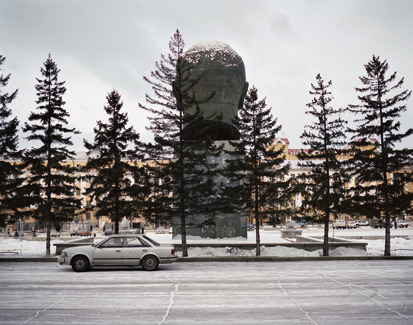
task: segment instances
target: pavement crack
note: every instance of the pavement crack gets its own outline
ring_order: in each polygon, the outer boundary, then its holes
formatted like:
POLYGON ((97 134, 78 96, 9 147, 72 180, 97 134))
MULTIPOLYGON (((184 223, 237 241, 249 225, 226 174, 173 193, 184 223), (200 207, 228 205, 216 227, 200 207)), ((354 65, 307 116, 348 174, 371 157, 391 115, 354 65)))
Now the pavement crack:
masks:
POLYGON ((20 324, 22 325, 26 324, 32 320, 38 317, 41 313, 46 311, 51 308, 63 301, 65 298, 66 297, 62 295, 61 299, 57 301, 45 308, 39 311, 32 317, 28 319, 22 323, 20 324))
MULTIPOLYGON (((411 317, 403 314, 398 311, 386 306, 386 304, 375 298, 377 297, 385 300, 389 300, 389 299, 378 292, 350 282, 351 283, 344 283, 331 277, 327 275, 324 275, 324 277, 330 280, 335 282, 344 287, 346 287, 355 292, 369 299, 374 302, 378 306, 398 315, 399 316, 406 319, 411 319, 411 317), (369 295, 373 293, 373 296, 369 295)), ((402 303, 396 302, 400 304, 403 309, 403 311, 407 311, 407 307, 402 304, 402 303)))
POLYGON ((170 282, 174 283, 174 289, 170 294, 170 302, 164 315, 163 318, 158 324, 159 325, 163 324, 166 320, 172 307, 174 303, 174 297, 176 293, 177 293, 179 288, 180 282, 175 281, 170 278, 167 275, 166 277, 170 282))
POLYGON ((311 317, 307 311, 305 311, 300 302, 295 299, 294 297, 290 296, 284 288, 280 280, 274 277, 273 275, 269 274, 268 274, 275 282, 276 280, 276 286, 281 290, 285 297, 295 303, 300 310, 311 323, 315 325, 318 325, 311 317))

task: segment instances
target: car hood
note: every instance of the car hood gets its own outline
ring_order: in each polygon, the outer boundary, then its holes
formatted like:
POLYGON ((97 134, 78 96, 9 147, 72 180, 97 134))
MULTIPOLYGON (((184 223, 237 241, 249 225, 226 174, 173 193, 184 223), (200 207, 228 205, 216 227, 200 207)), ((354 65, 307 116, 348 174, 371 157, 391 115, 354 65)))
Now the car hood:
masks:
POLYGON ((91 245, 81 245, 83 246, 79 246, 67 248, 62 251, 63 252, 65 252, 69 254, 80 253, 80 252, 85 253, 89 253, 91 252, 96 248, 91 245))

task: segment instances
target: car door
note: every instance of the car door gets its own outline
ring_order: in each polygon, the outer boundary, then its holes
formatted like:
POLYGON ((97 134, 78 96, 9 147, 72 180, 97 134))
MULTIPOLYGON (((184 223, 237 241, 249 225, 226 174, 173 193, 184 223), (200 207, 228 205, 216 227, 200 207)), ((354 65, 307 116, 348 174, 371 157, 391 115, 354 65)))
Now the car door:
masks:
POLYGON ((139 265, 139 264, 141 257, 147 253, 149 248, 138 238, 140 237, 126 237, 124 238, 123 247, 123 253, 122 257, 123 261, 123 265, 139 265))
POLYGON ((93 255, 94 265, 122 265, 122 260, 123 242, 124 238, 120 237, 112 237, 97 247, 96 248, 93 255))

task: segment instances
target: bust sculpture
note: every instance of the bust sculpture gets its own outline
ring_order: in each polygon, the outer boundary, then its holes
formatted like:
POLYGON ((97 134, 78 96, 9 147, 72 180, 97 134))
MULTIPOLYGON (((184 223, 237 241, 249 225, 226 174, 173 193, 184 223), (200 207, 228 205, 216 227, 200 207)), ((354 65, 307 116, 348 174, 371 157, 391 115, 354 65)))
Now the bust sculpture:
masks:
MULTIPOLYGON (((228 45, 219 41, 204 41, 194 45, 185 52, 177 68, 180 74, 181 88, 173 87, 174 92, 183 97, 175 97, 183 100, 178 104, 185 105, 184 100, 189 99, 187 103, 193 106, 186 105, 183 109, 188 118, 183 130, 183 137, 188 140, 201 139, 225 142, 226 149, 232 149, 228 140, 240 140, 240 134, 237 127, 238 109, 242 107, 248 87, 246 80, 245 67, 242 58, 228 45), (191 119, 190 115, 194 116, 198 106, 203 118, 191 119), (179 92, 183 88, 185 92, 179 92)), ((237 213, 221 213, 213 216, 200 212, 186 215, 186 223, 198 226, 186 229, 188 235, 206 238, 218 238, 247 237, 247 217, 237 213)), ((210 157, 218 166, 222 166, 230 155, 227 151, 222 151, 219 157, 210 157)), ((180 233, 181 222, 178 217, 174 217, 173 221, 174 237, 180 233)), ((223 181, 222 177, 216 177, 217 187, 223 181)))
MULTIPOLYGON (((189 65, 192 77, 199 76, 199 80, 190 90, 199 104, 200 109, 205 119, 202 123, 208 124, 208 135, 215 140, 239 140, 239 132, 234 122, 237 118, 237 112, 242 106, 248 87, 246 80, 245 67, 242 58, 228 45, 219 41, 204 41, 196 44, 191 47, 185 52, 184 57, 185 62, 189 65), (222 117, 219 121, 209 120, 209 118, 214 115, 222 117), (203 101, 213 94, 212 98, 203 103, 203 101)), ((195 123, 191 123, 185 127, 184 133, 191 134, 193 129, 202 126, 195 123)))

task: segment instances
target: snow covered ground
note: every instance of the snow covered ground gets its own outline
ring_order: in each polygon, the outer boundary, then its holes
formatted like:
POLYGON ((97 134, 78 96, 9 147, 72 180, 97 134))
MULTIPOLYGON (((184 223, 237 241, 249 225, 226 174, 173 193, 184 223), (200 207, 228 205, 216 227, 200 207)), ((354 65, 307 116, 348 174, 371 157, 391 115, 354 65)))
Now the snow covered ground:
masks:
POLYGON ((43 263, 24 262, 18 263, 0 262, 0 325, 73 324, 102 325, 170 324, 257 325, 353 325, 413 325, 413 260, 364 260, 326 261, 268 262, 219 262, 177 263, 162 265, 157 272, 146 272, 140 268, 121 267, 95 268, 88 272, 81 273, 73 272, 69 266, 62 266, 55 262, 43 263))
MULTIPOLYGON (((330 252, 330 256, 362 256, 366 255, 375 256, 383 255, 384 247, 384 229, 359 228, 359 229, 340 230, 330 231, 331 236, 346 238, 351 237, 356 237, 355 241, 368 242, 367 251, 351 248, 338 248, 330 252)), ((205 247, 190 248, 188 252, 190 257, 211 256, 255 256, 255 250, 243 250, 231 247, 231 244, 244 243, 255 243, 255 232, 248 232, 248 238, 216 239, 205 239, 188 237, 187 243, 207 243, 224 244, 228 243, 228 247, 219 248, 205 247)), ((0 257, 11 256, 32 257, 45 255, 45 241, 33 240, 29 237, 25 239, 19 239, 4 237, 0 237, 0 257)), ((292 257, 303 256, 318 256, 322 255, 321 250, 310 252, 299 249, 287 247, 265 247, 265 243, 282 243, 287 241, 281 238, 281 234, 280 230, 261 230, 260 235, 262 245, 261 252, 262 256, 292 257)), ((413 228, 405 229, 391 229, 392 236, 391 243, 392 255, 399 256, 413 256, 413 228)), ((152 231, 148 231, 146 234, 162 244, 176 244, 180 243, 180 239, 172 239, 171 234, 156 234, 152 231)), ((318 228, 303 229, 303 236, 315 236, 319 237, 323 235, 323 229, 318 228)), ((63 241, 61 239, 52 239, 51 254, 55 253, 54 243, 63 241)), ((102 239, 96 238, 97 241, 102 239)))

